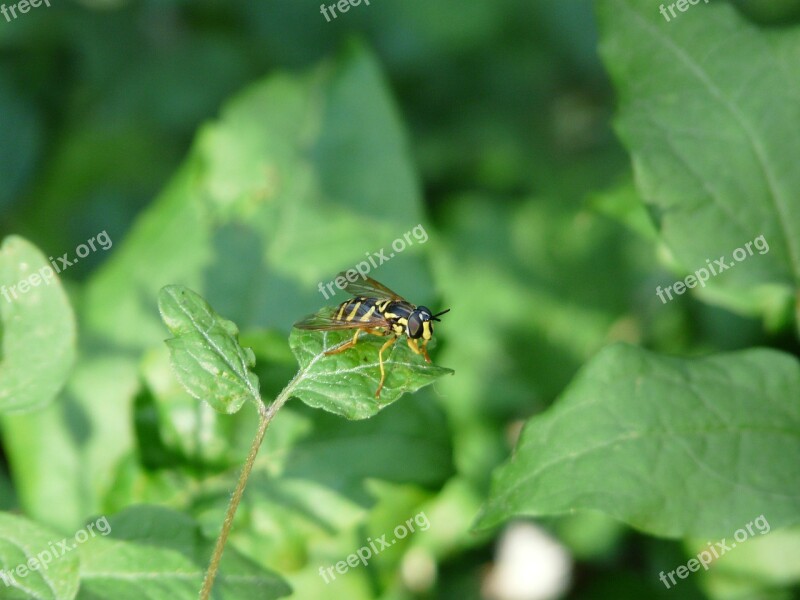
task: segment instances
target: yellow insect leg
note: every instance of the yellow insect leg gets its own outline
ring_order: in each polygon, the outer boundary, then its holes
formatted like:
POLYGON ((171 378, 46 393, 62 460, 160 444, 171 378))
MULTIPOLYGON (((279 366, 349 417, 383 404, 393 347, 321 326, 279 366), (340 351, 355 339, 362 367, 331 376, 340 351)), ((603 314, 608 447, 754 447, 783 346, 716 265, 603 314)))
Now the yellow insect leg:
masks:
POLYGON ((378 328, 366 328, 362 329, 357 329, 352 340, 337 348, 325 352, 325 356, 339 353, 355 346, 357 342, 359 334, 362 331, 368 334, 383 336, 388 335, 388 332, 378 328))
POLYGON ((381 375, 380 383, 377 390, 374 397, 379 398, 382 389, 385 381, 385 373, 382 355, 386 348, 396 342, 399 338, 396 336, 394 336, 385 343, 381 348, 379 354, 379 363, 381 375))
POLYGON ((429 340, 424 340, 421 347, 421 351, 424 358, 425 358, 426 362, 430 363, 432 362, 429 356, 426 347, 427 343, 428 344, 429 340))
POLYGON ((425 347, 429 340, 423 340, 421 348, 418 344, 416 340, 411 338, 407 338, 407 342, 412 351, 413 351, 417 354, 422 354, 427 363, 431 363, 431 360, 428 355, 427 351, 425 347))
POLYGON ((325 352, 325 356, 339 353, 344 351, 350 348, 355 346, 357 342, 358 336, 361 330, 356 330, 354 337, 350 341, 343 345, 337 348, 325 352))

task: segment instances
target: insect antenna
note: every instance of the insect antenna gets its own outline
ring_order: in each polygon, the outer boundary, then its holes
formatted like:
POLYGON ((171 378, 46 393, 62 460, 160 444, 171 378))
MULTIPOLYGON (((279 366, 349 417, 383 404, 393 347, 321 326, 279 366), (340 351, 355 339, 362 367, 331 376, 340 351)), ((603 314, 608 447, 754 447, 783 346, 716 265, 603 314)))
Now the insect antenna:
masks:
POLYGON ((440 312, 432 316, 431 319, 435 321, 439 321, 440 323, 440 319, 436 318, 450 311, 452 309, 447 309, 445 310, 440 312))

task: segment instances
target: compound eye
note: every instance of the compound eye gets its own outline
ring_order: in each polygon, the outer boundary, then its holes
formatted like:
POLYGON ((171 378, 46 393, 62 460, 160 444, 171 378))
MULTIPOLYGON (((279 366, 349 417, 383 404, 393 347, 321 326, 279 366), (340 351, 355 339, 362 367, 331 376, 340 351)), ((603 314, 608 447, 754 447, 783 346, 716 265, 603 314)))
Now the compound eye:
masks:
POLYGON ((422 321, 418 312, 414 311, 409 317, 408 320, 407 329, 407 333, 410 338, 415 339, 419 338, 422 334, 422 321))

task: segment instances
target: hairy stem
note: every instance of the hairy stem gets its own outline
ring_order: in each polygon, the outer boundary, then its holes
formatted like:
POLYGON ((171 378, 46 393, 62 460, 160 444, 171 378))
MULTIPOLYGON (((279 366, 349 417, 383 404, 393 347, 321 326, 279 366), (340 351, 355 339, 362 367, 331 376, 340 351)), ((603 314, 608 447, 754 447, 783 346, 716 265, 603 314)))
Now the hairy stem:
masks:
POLYGON ((228 506, 222 528, 215 545, 199 596, 200 600, 209 600, 225 546, 231 530, 234 518, 265 434, 269 425, 277 412, 290 397, 291 391, 300 374, 298 373, 270 406, 266 407, 262 401, 258 399, 260 419, 259 427, 228 506))

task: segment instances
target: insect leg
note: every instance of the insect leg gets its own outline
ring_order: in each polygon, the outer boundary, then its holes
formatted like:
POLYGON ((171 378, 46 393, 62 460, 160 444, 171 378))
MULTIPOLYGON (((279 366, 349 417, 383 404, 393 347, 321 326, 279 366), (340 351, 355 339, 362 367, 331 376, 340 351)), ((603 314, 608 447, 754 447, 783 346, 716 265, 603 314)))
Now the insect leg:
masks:
POLYGON ((430 363, 431 361, 426 350, 425 346, 428 342, 428 340, 423 340, 421 347, 420 347, 415 339, 407 338, 407 342, 412 351, 413 351, 417 354, 422 354, 426 362, 430 363))
POLYGON ((379 328, 365 328, 356 330, 353 338, 347 343, 337 348, 325 352, 325 356, 339 353, 355 346, 357 342, 359 334, 362 331, 368 334, 383 336, 387 335, 389 333, 379 328))
POLYGON ((380 336, 385 336, 390 334, 391 332, 389 330, 385 330, 380 328, 368 328, 363 330, 369 334, 380 336))
POLYGON ((427 343, 428 344, 429 340, 424 340, 422 343, 421 348, 421 352, 426 362, 430 363, 432 362, 429 356, 426 347, 427 343))
POLYGON ((377 390, 374 397, 379 398, 382 389, 385 381, 385 373, 382 355, 385 349, 396 342, 400 338, 395 335, 384 343, 380 350, 379 355, 379 362, 381 377, 380 383, 377 390))
POLYGON ((323 354, 327 355, 325 356, 339 353, 344 351, 356 345, 359 334, 361 330, 357 329, 354 336, 350 341, 343 345, 339 347, 332 350, 327 351, 323 354))

